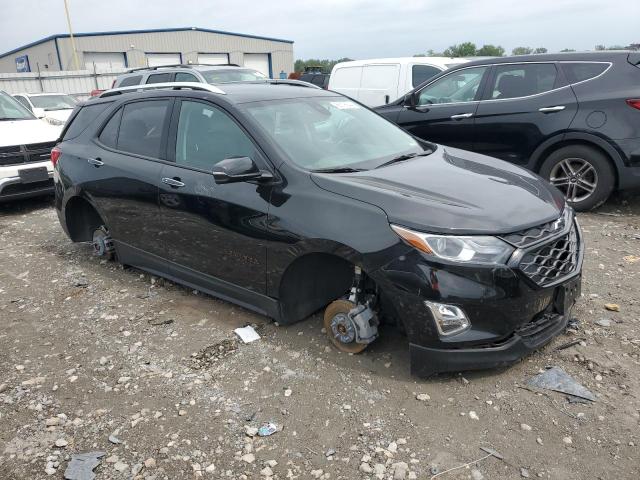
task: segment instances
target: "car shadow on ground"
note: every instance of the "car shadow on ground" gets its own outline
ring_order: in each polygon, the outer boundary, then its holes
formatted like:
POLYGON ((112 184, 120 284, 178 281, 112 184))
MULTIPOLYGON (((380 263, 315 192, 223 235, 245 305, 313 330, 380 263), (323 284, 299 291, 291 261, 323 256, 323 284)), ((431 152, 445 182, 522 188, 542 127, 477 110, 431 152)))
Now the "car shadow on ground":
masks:
POLYGON ((43 197, 36 197, 13 201, 5 202, 0 202, 0 216, 14 216, 26 214, 45 208, 53 207, 53 196, 45 196, 43 197))

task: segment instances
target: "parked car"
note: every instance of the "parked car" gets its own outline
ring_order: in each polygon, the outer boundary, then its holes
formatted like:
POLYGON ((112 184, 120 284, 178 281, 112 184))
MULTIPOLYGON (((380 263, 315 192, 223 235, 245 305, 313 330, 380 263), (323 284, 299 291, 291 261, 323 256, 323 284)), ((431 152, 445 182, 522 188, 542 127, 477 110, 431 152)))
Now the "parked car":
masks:
POLYGON ((371 107, 387 104, 408 92, 428 79, 449 68, 468 62, 468 60, 460 58, 434 57, 407 57, 405 58, 387 58, 351 61, 338 63, 333 67, 328 85, 329 89, 345 95, 371 107))
POLYGON ((418 140, 360 104, 336 93, 281 81, 277 83, 213 85, 175 84, 169 89, 129 93, 117 90, 85 104, 67 124, 60 143, 53 151, 57 216, 73 242, 93 242, 95 252, 241 305, 289 326, 322 309, 329 340, 341 351, 359 353, 379 335, 379 321, 399 324, 409 338, 413 371, 420 375, 510 364, 564 330, 580 288, 583 247, 580 229, 560 192, 532 172, 494 158, 418 140))
POLYGON ((53 194, 52 165, 50 159, 51 150, 55 145, 62 128, 53 126, 36 118, 33 113, 11 96, 0 90, 0 202, 35 196, 53 194))
MULTIPOLYGON (((305 67, 305 71, 300 75, 295 78, 305 82, 313 84, 323 89, 327 89, 329 83, 330 75, 323 71, 322 66, 308 66, 310 67, 305 67)), ((288 78, 292 78, 291 74, 288 78)))
POLYGON ((554 54, 506 57, 469 63, 455 67, 435 77, 408 93, 404 98, 377 109, 378 113, 420 138, 500 158, 538 173, 562 191, 571 206, 578 210, 589 210, 604 203, 613 190, 637 188, 640 184, 640 52, 609 51, 602 52, 554 54))
POLYGON ((64 124, 77 104, 77 100, 70 95, 62 93, 19 93, 12 96, 33 113, 37 117, 45 120, 53 125, 64 125, 64 124))
POLYGON ((125 74, 118 76, 111 87, 116 88, 156 83, 185 82, 193 82, 213 84, 223 84, 237 82, 259 81, 268 78, 263 74, 256 70, 232 64, 225 65, 182 64, 164 66, 136 68, 125 74))

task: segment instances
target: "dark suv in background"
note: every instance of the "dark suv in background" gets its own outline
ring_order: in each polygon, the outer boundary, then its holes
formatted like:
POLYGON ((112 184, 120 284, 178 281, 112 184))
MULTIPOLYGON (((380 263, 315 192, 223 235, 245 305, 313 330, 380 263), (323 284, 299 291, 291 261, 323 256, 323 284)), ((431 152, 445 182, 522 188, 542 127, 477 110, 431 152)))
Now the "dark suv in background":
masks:
POLYGON ((468 63, 448 70, 424 83, 396 102, 376 109, 380 114, 420 138, 493 156, 525 167, 538 173, 562 191, 571 206, 579 210, 587 210, 603 204, 614 189, 628 189, 640 186, 640 52, 610 51, 600 52, 533 55, 487 59, 468 63))

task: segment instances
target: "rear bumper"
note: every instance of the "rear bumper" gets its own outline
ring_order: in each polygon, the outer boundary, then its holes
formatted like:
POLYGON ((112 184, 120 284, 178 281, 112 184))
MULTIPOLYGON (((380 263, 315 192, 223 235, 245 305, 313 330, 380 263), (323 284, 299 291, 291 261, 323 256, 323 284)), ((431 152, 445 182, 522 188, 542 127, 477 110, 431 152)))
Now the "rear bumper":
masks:
POLYGON ((43 182, 27 183, 23 183, 21 178, 18 176, 0 178, 0 202, 16 200, 26 198, 54 194, 53 172, 49 171, 49 180, 43 182))

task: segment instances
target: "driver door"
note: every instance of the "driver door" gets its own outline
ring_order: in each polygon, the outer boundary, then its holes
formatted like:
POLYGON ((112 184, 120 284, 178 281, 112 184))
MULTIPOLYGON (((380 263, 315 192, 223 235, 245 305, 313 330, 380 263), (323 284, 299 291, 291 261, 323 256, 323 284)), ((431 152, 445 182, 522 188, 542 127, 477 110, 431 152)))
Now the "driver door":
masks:
POLYGON ((459 69, 437 79, 414 93, 416 101, 416 106, 404 106, 399 114, 397 124, 413 135, 422 139, 445 145, 468 150, 473 148, 475 132, 474 123, 474 118, 490 67, 486 66, 459 69))

